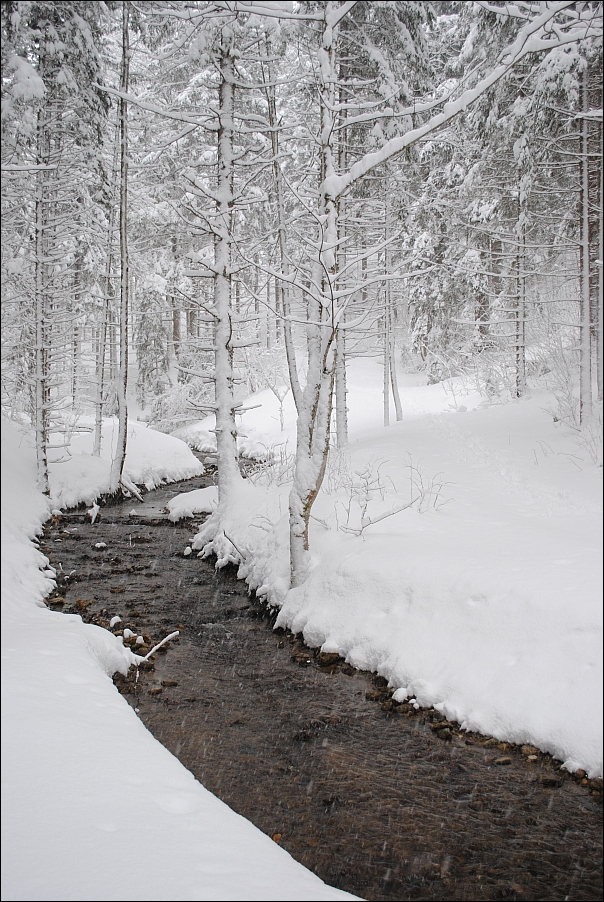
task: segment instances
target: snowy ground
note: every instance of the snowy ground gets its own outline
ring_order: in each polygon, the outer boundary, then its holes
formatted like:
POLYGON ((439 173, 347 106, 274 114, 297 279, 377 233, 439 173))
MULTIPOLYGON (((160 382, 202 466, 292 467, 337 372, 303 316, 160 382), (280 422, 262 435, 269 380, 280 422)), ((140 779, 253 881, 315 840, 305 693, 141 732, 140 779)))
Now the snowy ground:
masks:
MULTIPOLYGON (((344 454, 334 455, 312 520, 313 571, 305 587, 287 592, 287 484, 295 438, 292 398, 284 404, 285 428, 281 432, 278 400, 268 391, 255 397, 262 407, 243 415, 244 451, 260 456, 270 449, 276 462, 246 482, 227 532, 247 557, 240 573, 281 610, 278 622, 304 634, 309 644, 337 651, 355 665, 381 672, 404 695, 501 740, 532 743, 593 776, 601 775, 601 470, 546 410, 552 399, 543 393, 517 403, 484 406, 479 395, 454 384, 427 386, 423 377, 408 375, 401 379, 405 421, 381 427, 380 368, 372 361, 356 361, 350 368, 351 443, 344 454)), ((122 646, 106 631, 47 609, 41 600, 52 586, 43 557, 31 541, 50 510, 35 488, 34 454, 26 437, 2 423, 3 899, 301 899, 351 898, 323 884, 256 829, 211 795, 149 734, 113 686, 109 675, 127 664, 122 646)), ((200 472, 200 465, 181 443, 132 422, 129 435, 128 477, 149 486, 200 472)), ((90 457, 91 435, 76 438, 70 460, 52 464, 52 507, 91 500, 108 485, 109 462, 90 457)), ((180 496, 170 503, 172 518, 215 507, 215 488, 180 496)), ((188 439, 209 452, 214 444, 208 419, 187 430, 188 439)))
MULTIPOLYGON (((90 504, 103 493, 108 491, 112 455, 117 444, 118 424, 117 418, 108 418, 103 422, 101 449, 100 457, 91 456, 93 418, 80 417, 77 426, 84 431, 76 433, 72 436, 68 452, 58 450, 51 453, 50 461, 51 499, 55 507, 73 507, 83 501, 90 504)), ((124 470, 125 481, 139 485, 151 490, 165 482, 191 478, 204 472, 204 467, 190 452, 189 448, 181 442, 174 442, 171 437, 148 429, 145 424, 130 420, 128 428, 127 455, 124 470)), ((61 445, 61 439, 57 436, 54 444, 61 445)))
MULTIPOLYGON (((41 601, 53 586, 45 559, 32 540, 49 513, 49 504, 35 489, 35 460, 29 440, 4 421, 2 425, 2 781, 2 900, 335 900, 355 897, 327 886, 254 827, 202 787, 184 767, 151 736, 112 684, 111 674, 127 667, 126 651, 108 631, 82 623, 81 618, 52 612, 41 601)), ((132 479, 150 485, 200 472, 199 464, 184 444, 132 423, 128 471, 132 479)), ((52 466, 53 506, 91 499, 108 478, 109 464, 86 454, 86 437, 77 438, 78 454, 69 462, 52 466)))
MULTIPOLYGON (((277 464, 254 478, 257 486, 245 486, 225 532, 247 559, 239 574, 280 609, 278 624, 303 633, 308 644, 339 653, 353 665, 382 673, 398 691, 397 698, 412 697, 421 705, 438 707, 449 718, 505 741, 534 744, 564 761, 570 770, 585 769, 592 776, 602 775, 601 475, 590 455, 547 410, 553 399, 545 390, 517 403, 485 404, 479 394, 455 383, 426 386, 424 376, 402 376, 403 422, 382 428, 381 373, 373 360, 358 360, 351 365, 349 387, 351 442, 344 454, 334 456, 313 511, 311 542, 314 568, 305 586, 288 592, 287 523, 288 453, 296 447, 292 398, 286 398, 284 431, 279 430, 279 403, 269 390, 253 398, 264 406, 242 417, 242 450, 251 455, 271 448, 277 464)), ((178 433, 206 452, 213 448, 212 417, 178 433)), ((213 509, 212 489, 197 498, 179 497, 170 504, 174 519, 188 511, 213 509)))

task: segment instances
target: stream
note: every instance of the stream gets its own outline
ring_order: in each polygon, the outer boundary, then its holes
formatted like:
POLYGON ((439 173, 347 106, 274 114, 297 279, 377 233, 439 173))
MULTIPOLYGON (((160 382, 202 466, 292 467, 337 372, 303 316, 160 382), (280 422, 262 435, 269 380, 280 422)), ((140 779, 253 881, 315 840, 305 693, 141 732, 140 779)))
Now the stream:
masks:
POLYGON ((273 628, 274 614, 248 593, 233 567, 217 572, 212 562, 183 554, 201 518, 172 524, 164 507, 175 494, 211 484, 211 474, 148 492, 144 505, 134 500, 103 507, 93 525, 82 508, 48 521, 40 547, 57 570, 58 583, 47 605, 108 628, 112 617, 121 617, 112 632, 128 629, 144 641, 135 649, 143 655, 171 631, 180 630, 180 637, 163 646, 143 668, 113 681, 147 727, 203 784, 329 884, 371 900, 602 900, 602 781, 562 772, 559 762, 529 746, 518 747, 462 730, 437 712, 394 702, 384 679, 352 668, 337 656, 306 648, 301 637, 273 628))

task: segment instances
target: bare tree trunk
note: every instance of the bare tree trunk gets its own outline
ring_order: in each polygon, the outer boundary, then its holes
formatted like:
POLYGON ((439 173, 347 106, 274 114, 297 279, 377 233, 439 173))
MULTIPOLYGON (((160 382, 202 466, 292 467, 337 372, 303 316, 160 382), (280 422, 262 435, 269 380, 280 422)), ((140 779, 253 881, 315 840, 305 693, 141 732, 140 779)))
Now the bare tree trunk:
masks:
POLYGON ((177 304, 175 295, 172 293, 169 297, 169 303, 172 310, 172 334, 174 355, 176 360, 178 360, 181 342, 181 312, 177 304))
POLYGON ((74 266, 74 315, 75 319, 73 324, 72 341, 71 385, 72 405, 72 410, 76 408, 77 400, 79 373, 79 361, 81 349, 81 344, 80 327, 78 321, 80 310, 82 275, 83 253, 79 248, 75 255, 74 266))
POLYGON ((193 306, 187 310, 187 333, 188 337, 194 339, 198 337, 198 329, 197 308, 193 306))
POLYGON ((346 367, 345 344, 345 330, 338 328, 336 339, 335 391, 336 411, 336 427, 337 446, 340 450, 348 444, 348 425, 347 392, 346 367))
POLYGON ((403 421, 403 413, 398 384, 396 365, 396 350, 394 341, 391 341, 390 371, 392 390, 395 408, 396 421, 403 421))
POLYGON ((598 400, 601 402, 603 398, 604 360, 604 336, 603 332, 604 320, 604 244, 603 240, 604 224, 602 189, 604 185, 604 158, 602 154, 602 127, 600 124, 600 148, 598 205, 599 209, 598 220, 598 284, 597 289, 598 293, 596 335, 597 347, 596 363, 597 371, 598 400))
POLYGON ((263 342, 262 346, 268 350, 270 350, 272 346, 271 333, 271 325, 269 313, 271 305, 271 283, 267 275, 266 288, 266 300, 262 314, 262 328, 263 342))
POLYGON ((332 296, 336 263, 338 231, 338 208, 328 189, 329 180, 335 175, 334 138, 336 87, 335 47, 337 26, 331 25, 337 14, 337 5, 329 0, 326 4, 320 59, 321 137, 321 183, 318 214, 321 252, 314 272, 314 284, 309 291, 308 330, 308 374, 297 424, 297 440, 294 479, 289 500, 290 528, 290 562, 292 587, 300 586, 307 578, 309 562, 309 523, 312 506, 322 485, 327 463, 330 439, 330 428, 335 370, 335 350, 336 330, 334 302, 332 296))
MULTIPOLYGON (((35 347, 35 425, 37 470, 37 482, 39 490, 46 495, 50 495, 47 452, 49 433, 49 341, 47 321, 47 304, 48 276, 46 227, 49 200, 48 181, 48 170, 40 169, 37 178, 35 241, 36 246, 35 281, 35 312, 36 324, 35 347)), ((44 166, 48 164, 49 152, 48 125, 46 119, 46 109, 44 108, 38 113, 37 134, 37 164, 44 166)), ((41 55, 40 69, 43 64, 43 55, 41 55)))
POLYGON ((109 324, 108 328, 109 336, 109 375, 112 382, 117 378, 118 370, 118 332, 115 321, 116 309, 112 308, 109 312, 109 324))
POLYGON ((114 198, 115 188, 114 181, 117 168, 118 133, 116 127, 116 136, 112 182, 111 204, 108 229, 104 284, 105 288, 104 311, 99 333, 96 366, 96 379, 95 430, 93 450, 93 455, 100 456, 102 439, 102 424, 104 405, 107 339, 110 327, 110 320, 112 305, 113 285, 112 281, 113 235, 115 224, 115 209, 114 198))
MULTIPOLYGON (((122 478, 126 455, 127 439, 127 395, 128 373, 128 346, 129 282, 128 227, 128 113, 127 102, 122 95, 119 104, 120 134, 120 203, 119 222, 120 244, 120 306, 119 337, 120 341, 119 370, 117 382, 118 417, 118 435, 115 455, 112 461, 110 480, 110 492, 116 493, 122 478)), ((120 88, 123 94, 127 94, 129 89, 129 65, 130 61, 129 38, 129 15, 128 0, 122 0, 122 75, 120 88)))
MULTIPOLYGON (((348 443, 347 377, 346 362, 346 336, 344 328, 337 328, 336 341, 335 383, 336 436, 338 449, 344 448, 348 443)), ((347 168, 347 132, 345 127, 339 131, 338 154, 338 165, 341 172, 347 168)), ((346 196, 340 200, 338 214, 338 233, 340 237, 344 237, 347 219, 346 196)), ((341 273, 345 269, 347 258, 346 242, 342 241, 338 249, 338 262, 341 273)), ((339 86, 339 102, 343 109, 340 115, 340 126, 347 118, 343 85, 339 86)), ((344 78, 346 74, 344 65, 340 65, 340 77, 344 78)), ((345 314, 343 314, 340 322, 343 327, 345 321, 345 314)), ((343 280, 339 280, 339 288, 344 288, 343 280)))
MULTIPOLYGON (((382 319, 383 341, 383 423, 385 427, 389 426, 390 419, 389 412, 390 363, 390 347, 389 318, 386 300, 385 299, 384 314, 382 319)), ((386 288, 384 292, 386 296, 386 288)))
MULTIPOLYGON (((383 392, 384 418, 384 426, 388 426, 390 421, 390 386, 392 390, 395 409, 396 420, 400 421, 403 417, 396 371, 395 346, 392 321, 393 317, 392 310, 391 283, 388 277, 384 285, 384 315, 383 319, 384 327, 383 392)), ((384 269, 386 276, 390 276, 391 266, 390 249, 387 245, 384 250, 384 269)), ((389 239, 390 231, 389 206, 387 193, 385 204, 385 240, 389 239)))
MULTIPOLYGON (((302 394, 299 379, 291 319, 291 300, 289 280, 289 263, 287 253, 285 218, 285 206, 283 186, 283 178, 279 161, 279 133, 277 129, 277 114, 273 67, 270 61, 267 65, 268 83, 265 91, 267 100, 269 124, 271 128, 271 136, 273 159, 273 171, 276 195, 280 262, 283 277, 280 287, 283 334, 292 393, 296 409, 299 410, 302 402, 302 394)), ((267 38, 267 58, 271 57, 271 41, 267 38)), ((275 288, 277 298, 277 284, 275 288)))
MULTIPOLYGON (((590 271, 590 310, 592 366, 595 378, 592 382, 598 401, 602 401, 603 362, 602 357, 602 295, 603 273, 602 237, 603 215, 602 205, 603 163, 602 148, 603 126, 602 119, 590 117, 587 122, 588 138, 588 179, 590 271)), ((593 66, 588 66, 586 72, 588 83, 587 97, 583 102, 588 105, 590 112, 602 108, 602 86, 601 73, 593 66)))
POLYGON ((275 298, 275 343, 277 347, 281 344, 282 332, 282 315, 281 292, 281 284, 279 279, 275 278, 274 290, 275 298))
POLYGON ((526 388, 526 294, 525 257, 525 215, 524 204, 521 200, 519 191, 517 224, 516 228, 516 293, 515 316, 515 368, 516 372, 515 393, 516 398, 524 396, 526 388))
MULTIPOLYGON (((591 414, 592 404, 591 369, 591 327, 590 304, 589 202, 589 162, 588 119, 585 115, 581 122, 580 187, 580 388, 579 417, 581 424, 591 414)), ((585 114, 589 112, 588 93, 588 77, 586 69, 582 74, 581 89, 582 109, 585 114)))

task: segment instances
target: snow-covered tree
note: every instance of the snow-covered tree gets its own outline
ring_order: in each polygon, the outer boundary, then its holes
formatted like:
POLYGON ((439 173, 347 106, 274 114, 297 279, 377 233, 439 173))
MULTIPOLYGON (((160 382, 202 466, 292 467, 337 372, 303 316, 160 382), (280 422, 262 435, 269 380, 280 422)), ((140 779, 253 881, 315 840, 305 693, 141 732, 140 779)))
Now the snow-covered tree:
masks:
POLYGON ((2 158, 5 209, 3 251, 4 301, 26 325, 18 337, 25 340, 25 349, 13 350, 13 401, 25 385, 31 391, 29 412, 35 426, 40 490, 48 492, 47 450, 51 431, 61 425, 61 414, 73 404, 77 383, 79 343, 86 261, 94 239, 90 226, 96 216, 92 196, 103 180, 98 170, 98 149, 108 107, 98 83, 103 78, 99 51, 101 9, 87 3, 47 2, 2 4, 3 55, 4 59, 2 158))

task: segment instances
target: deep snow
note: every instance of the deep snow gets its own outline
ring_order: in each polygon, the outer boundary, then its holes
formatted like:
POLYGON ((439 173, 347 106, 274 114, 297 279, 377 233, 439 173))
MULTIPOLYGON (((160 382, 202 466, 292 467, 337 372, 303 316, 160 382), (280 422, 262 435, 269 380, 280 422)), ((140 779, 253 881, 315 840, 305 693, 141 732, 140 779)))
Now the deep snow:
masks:
MULTIPOLYGON (((245 553, 240 573, 279 610, 279 623, 303 632, 307 643, 340 653, 355 665, 383 673, 402 696, 437 706, 449 717, 503 740, 534 744, 593 776, 602 775, 601 602, 601 473, 588 452, 548 411, 553 399, 544 391, 517 403, 486 404, 478 393, 455 382, 427 386, 422 376, 408 374, 400 379, 405 420, 381 427, 381 372, 373 360, 353 361, 349 371, 351 444, 330 461, 324 487, 314 508, 311 535, 314 567, 305 586, 288 592, 287 499, 296 429, 290 395, 285 400, 285 431, 279 431, 279 402, 270 391, 253 397, 263 406, 243 415, 243 450, 260 458, 270 450, 276 462, 246 480, 229 518, 222 550, 226 559, 245 553)), ((29 438, 2 422, 3 899, 328 899, 352 897, 325 885, 207 791, 145 729, 111 683, 110 673, 128 666, 125 651, 109 632, 47 609, 41 600, 53 587, 45 559, 31 541, 52 507, 92 499, 108 485, 109 461, 90 456, 91 435, 76 438, 71 460, 51 466, 51 505, 35 489, 35 463, 29 438)), ((151 486, 201 472, 201 466, 182 443, 134 422, 129 427, 128 473, 135 482, 151 486)), ((178 495, 169 505, 172 519, 215 509, 215 488, 178 495)), ((208 452, 213 448, 210 417, 186 429, 187 439, 208 452)))
MULTIPOLYGON (((294 410, 289 396, 284 431, 279 430, 278 403, 269 391, 253 397, 264 405, 243 415, 243 450, 256 455, 262 447, 273 449, 277 464, 255 478, 255 490, 246 484, 225 526, 228 540, 219 538, 212 546, 224 560, 237 558, 234 546, 246 556, 239 574, 280 610, 278 624, 303 633, 308 645, 338 652, 355 666, 379 672, 398 690, 397 698, 415 697, 421 705, 435 706, 466 727, 512 742, 533 744, 561 759, 569 770, 584 769, 592 776, 602 775, 601 470, 588 451, 549 411, 553 399, 544 389, 521 401, 487 404, 477 392, 454 381, 427 387, 424 376, 402 376, 403 422, 381 427, 381 372, 373 360, 360 360, 351 363, 349 374, 351 441, 343 454, 333 456, 311 520, 312 573, 304 586, 288 592, 287 519, 288 472, 283 450, 295 449, 294 410)), ((203 450, 212 450, 212 417, 179 432, 203 450)), ((173 515, 194 503, 182 496, 172 502, 173 515)), ((196 551, 203 546, 203 529, 193 546, 196 551)))
MULTIPOLYGON (((50 505, 35 488, 35 461, 30 439, 2 420, 2 850, 2 899, 7 900, 318 900, 355 898, 324 884, 257 829, 210 793, 148 732, 111 682, 111 673, 127 669, 129 655, 110 632, 82 622, 81 618, 49 611, 41 600, 53 587, 46 559, 31 541, 57 501, 90 500, 91 481, 109 470, 89 455, 80 454, 75 465, 66 464, 58 482, 52 467, 54 502, 50 505)), ((199 472, 198 463, 183 443, 131 423, 130 436, 134 435, 129 473, 147 473, 147 479, 181 478, 184 471, 199 472)))

